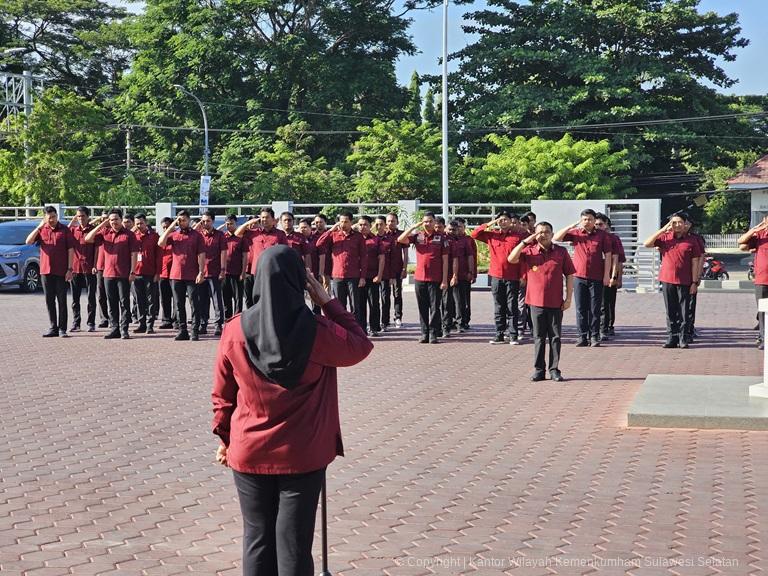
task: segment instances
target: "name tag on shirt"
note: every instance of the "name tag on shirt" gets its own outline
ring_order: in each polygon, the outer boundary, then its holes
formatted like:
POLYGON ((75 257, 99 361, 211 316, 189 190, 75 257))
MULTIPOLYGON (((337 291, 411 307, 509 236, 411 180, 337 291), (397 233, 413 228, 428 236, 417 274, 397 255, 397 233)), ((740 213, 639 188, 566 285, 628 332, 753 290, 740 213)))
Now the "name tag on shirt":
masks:
POLYGON ((138 253, 137 257, 137 261, 140 262, 142 261, 142 254, 140 253, 138 253))

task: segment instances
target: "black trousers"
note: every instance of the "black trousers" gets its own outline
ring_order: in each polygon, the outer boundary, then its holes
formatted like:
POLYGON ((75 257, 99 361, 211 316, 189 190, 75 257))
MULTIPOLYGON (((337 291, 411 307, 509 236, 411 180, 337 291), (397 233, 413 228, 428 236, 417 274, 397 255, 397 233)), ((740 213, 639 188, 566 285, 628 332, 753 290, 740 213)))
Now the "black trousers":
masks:
POLYGON ((429 336, 431 331, 432 336, 437 336, 440 332, 441 328, 440 305, 441 291, 439 282, 429 282, 415 281, 415 291, 419 313, 420 326, 422 335, 429 336))
POLYGON ((669 340, 678 341, 684 336, 685 329, 690 319, 690 286, 686 285, 679 285, 667 283, 661 284, 666 310, 667 332, 667 336, 669 340))
POLYGON ((696 316, 696 311, 697 297, 698 293, 690 294, 690 311, 689 320, 685 328, 685 332, 687 336, 692 337, 694 332, 696 316))
POLYGON ((357 315, 358 321, 365 331, 370 328, 371 332, 381 332, 380 289, 380 285, 372 281, 372 279, 366 279, 366 285, 360 289, 359 307, 357 315))
POLYGON ((494 319, 497 334, 503 334, 507 331, 513 336, 518 334, 519 311, 518 304, 518 299, 520 288, 520 280, 507 280, 495 277, 491 277, 491 289, 494 301, 494 319))
POLYGON ((382 281, 381 289, 382 311, 382 324, 389 327, 392 307, 392 303, 394 300, 394 320, 402 320, 403 308, 403 294, 402 290, 403 278, 399 277, 393 278, 382 281))
POLYGON ((127 333, 131 320, 131 313, 130 309, 131 305, 130 296, 131 286, 128 278, 106 278, 104 279, 107 296, 110 326, 112 330, 120 329, 121 333, 127 333))
POLYGON ((87 304, 86 309, 87 317, 86 322, 88 326, 95 326, 97 290, 97 277, 93 274, 87 274, 79 273, 73 275, 71 284, 72 298, 73 325, 81 326, 81 314, 80 297, 83 290, 86 290, 87 298, 87 304))
POLYGON ((156 319, 156 315, 155 311, 156 305, 156 285, 153 275, 142 275, 135 277, 134 284, 134 289, 136 300, 138 322, 140 326, 153 326, 156 319))
POLYGON ((222 287, 225 320, 227 320, 236 314, 241 313, 243 308, 243 295, 244 283, 238 275, 227 274, 222 287))
POLYGON ((253 304, 253 295, 252 297, 254 282, 254 277, 250 273, 246 273, 244 281, 244 287, 243 287, 245 303, 245 309, 250 308, 253 304))
POLYGON ((562 320, 563 313, 560 308, 549 308, 530 306, 531 317, 534 342, 534 367, 537 372, 546 372, 545 354, 547 342, 549 346, 549 371, 559 369, 559 363, 561 348, 562 320))
POLYGON ((453 289, 454 306, 455 310, 454 319, 454 324, 464 328, 468 328, 471 318, 471 282, 467 280, 461 280, 453 289))
POLYGON ((172 323, 176 320, 176 315, 174 303, 174 298, 171 279, 161 278, 158 283, 159 293, 159 304, 161 304, 162 312, 161 320, 165 324, 172 323))
POLYGON ((224 317, 224 304, 222 292, 222 283, 219 277, 208 277, 198 288, 199 316, 200 314, 201 325, 205 326, 209 323, 210 313, 210 306, 212 302, 214 310, 216 315, 213 323, 219 327, 223 327, 224 317))
POLYGON ((316 512, 325 469, 302 474, 266 475, 233 472, 244 524, 242 569, 245 576, 311 576, 315 573, 312 550, 316 512))
MULTIPOLYGON (((764 298, 768 298, 768 285, 761 285, 755 284, 755 294, 756 300, 759 304, 759 300, 764 298)), ((765 337, 765 312, 758 312, 759 331, 758 336, 758 340, 764 341, 765 337)))
POLYGON ((449 330, 453 330, 457 328, 456 321, 456 316, 455 293, 456 288, 449 285, 447 289, 441 291, 441 314, 442 328, 444 333, 449 330))
POLYGON ((611 287, 603 286, 603 301, 601 313, 601 333, 607 333, 609 329, 614 327, 615 319, 615 310, 618 287, 611 287))
POLYGON ((99 311, 100 321, 108 321, 109 317, 107 297, 106 289, 104 281, 103 271, 97 271, 96 277, 97 279, 97 300, 99 311))
POLYGON ((359 282, 359 278, 332 278, 331 283, 331 294, 339 300, 343 307, 347 308, 360 322, 360 319, 357 313, 361 306, 361 291, 358 287, 359 282))
POLYGON ((67 331, 68 316, 67 303, 67 283, 64 276, 49 274, 41 275, 47 311, 49 317, 50 329, 67 331))
POLYGON ((527 287, 527 283, 521 282, 518 297, 519 320, 517 324, 520 331, 524 331, 528 327, 532 327, 532 321, 531 317, 530 306, 525 303, 527 287))
POLYGON ((600 331, 600 320, 604 286, 601 281, 575 277, 574 286, 574 293, 577 327, 580 339, 597 338, 600 331))
POLYGON ((198 286, 194 281, 172 280, 172 285, 176 307, 176 314, 180 331, 187 332, 187 318, 186 301, 189 300, 192 319, 193 332, 198 332, 200 325, 200 318, 198 308, 198 286))

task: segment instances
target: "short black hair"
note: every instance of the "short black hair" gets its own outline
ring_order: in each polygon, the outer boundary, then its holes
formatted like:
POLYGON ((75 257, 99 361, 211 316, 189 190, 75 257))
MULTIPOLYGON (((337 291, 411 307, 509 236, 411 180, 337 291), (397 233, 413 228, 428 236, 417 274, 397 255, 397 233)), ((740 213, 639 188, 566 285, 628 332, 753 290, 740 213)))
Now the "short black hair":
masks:
POLYGON ((458 227, 460 224, 461 223, 457 220, 459 219, 454 219, 449 222, 450 227, 451 226, 458 227))
POLYGON ((135 219, 141 219, 146 220, 146 214, 142 212, 140 212, 135 214, 135 219))
POLYGON ((520 218, 518 214, 516 213, 509 213, 509 218, 515 220, 520 220, 520 218))
POLYGON ((459 224, 466 225, 466 221, 465 219, 461 217, 457 217, 456 219, 455 217, 455 221, 459 223, 459 224))
POLYGON ((669 218, 670 220, 675 217, 679 217, 683 220, 686 221, 690 221, 690 217, 688 213, 684 211, 680 211, 673 213, 669 218))
POLYGON ((377 215, 375 218, 376 221, 380 220, 385 222, 386 221, 386 217, 383 215, 377 215))
POLYGON ((445 217, 439 216, 436 218, 436 222, 440 224, 445 225, 446 223, 445 217))
POLYGON ((287 216, 291 218, 289 219, 294 219, 294 215, 292 212, 288 211, 285 211, 280 214, 280 219, 281 219, 285 216, 287 216))
POLYGON ((207 210, 202 213, 202 216, 206 216, 211 218, 211 219, 215 220, 215 216, 214 212, 210 210, 207 210))
POLYGON ((367 224, 372 224, 373 220, 370 216, 366 215, 362 215, 358 218, 364 220, 369 223, 367 224))
POLYGON ((47 214, 58 214, 58 213, 55 207, 49 205, 44 208, 44 212, 47 214))
POLYGON ((306 217, 300 219, 299 224, 306 224, 311 227, 312 225, 312 218, 306 217))
POLYGON ((170 225, 173 221, 173 219, 169 217, 163 217, 161 221, 161 224, 168 224, 170 225))
POLYGON ((548 227, 550 231, 554 231, 553 230, 552 224, 546 221, 541 221, 536 224, 537 228, 539 226, 543 226, 548 227))
POLYGON ((315 216, 315 218, 320 218, 325 222, 327 223, 328 222, 328 218, 325 214, 321 213, 317 213, 315 216))
POLYGON ((88 216, 90 216, 91 212, 89 208, 86 206, 79 206, 77 209, 77 211, 82 212, 88 216))
POLYGON ((233 213, 229 213, 225 218, 226 221, 234 221, 236 224, 237 220, 237 215, 233 213))
POLYGON ((601 212, 599 212, 595 215, 596 220, 600 220, 604 222, 609 226, 611 225, 611 221, 609 217, 605 214, 601 212))
POLYGON ((189 217, 191 216, 189 211, 185 209, 181 210, 176 215, 180 217, 183 216, 190 218, 189 217))
POLYGON ((596 218, 597 214, 593 209, 588 208, 581 211, 580 216, 591 216, 596 218))
POLYGON ((428 211, 426 212, 424 212, 422 217, 429 217, 434 219, 435 217, 435 216, 434 212, 428 211))
POLYGON ((526 215, 525 215, 520 218, 520 220, 521 222, 526 224, 530 222, 530 218, 526 215))
POLYGON ((124 219, 135 220, 135 217, 133 213, 126 213, 123 217, 124 219))
POLYGON ((399 217, 397 213, 393 212, 388 212, 386 216, 393 216, 399 223, 399 217))
POLYGON ((274 210, 270 207, 266 206, 262 207, 259 213, 260 214, 267 212, 273 219, 275 216, 274 210))
POLYGON ((123 213, 121 209, 117 208, 114 208, 110 210, 109 215, 115 214, 119 216, 121 218, 123 217, 123 213))
POLYGON ((498 219, 499 218, 503 217, 510 218, 512 217, 509 211, 505 210, 501 210, 498 215, 498 219))
POLYGON ((354 217, 354 216, 351 211, 345 210, 341 211, 338 215, 338 217, 339 221, 342 217, 345 217, 353 221, 354 217))
MULTIPOLYGON (((529 219, 532 218, 535 220, 537 219, 537 218, 536 214, 531 211, 527 211, 524 216, 528 217, 529 219)), ((551 228, 551 225, 550 226, 551 228)))

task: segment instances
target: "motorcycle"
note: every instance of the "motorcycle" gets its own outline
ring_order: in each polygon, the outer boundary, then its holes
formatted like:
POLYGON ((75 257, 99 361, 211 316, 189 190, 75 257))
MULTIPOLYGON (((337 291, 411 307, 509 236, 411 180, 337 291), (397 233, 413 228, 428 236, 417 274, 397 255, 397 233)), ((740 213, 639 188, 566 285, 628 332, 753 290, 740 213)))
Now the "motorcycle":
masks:
POLYGON ((703 268, 702 278, 708 280, 729 280, 729 275, 725 267, 725 265, 722 261, 718 260, 711 256, 706 256, 703 268))

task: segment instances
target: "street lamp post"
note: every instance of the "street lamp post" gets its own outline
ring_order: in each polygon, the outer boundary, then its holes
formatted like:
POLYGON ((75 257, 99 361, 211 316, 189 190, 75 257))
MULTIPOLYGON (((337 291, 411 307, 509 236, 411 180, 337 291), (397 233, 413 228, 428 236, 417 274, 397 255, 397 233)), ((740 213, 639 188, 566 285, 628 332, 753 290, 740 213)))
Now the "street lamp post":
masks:
POLYGON ((444 0, 443 21, 442 54, 442 206, 443 216, 448 222, 449 218, 449 198, 448 149, 448 70, 447 66, 448 54, 448 10, 449 0, 444 0))
POLYGON ((196 101, 202 113, 204 125, 204 176, 209 176, 209 146, 208 125, 206 111, 202 101, 191 92, 179 84, 174 84, 174 87, 181 91, 183 93, 196 101))

